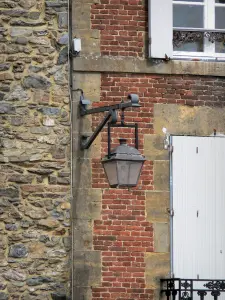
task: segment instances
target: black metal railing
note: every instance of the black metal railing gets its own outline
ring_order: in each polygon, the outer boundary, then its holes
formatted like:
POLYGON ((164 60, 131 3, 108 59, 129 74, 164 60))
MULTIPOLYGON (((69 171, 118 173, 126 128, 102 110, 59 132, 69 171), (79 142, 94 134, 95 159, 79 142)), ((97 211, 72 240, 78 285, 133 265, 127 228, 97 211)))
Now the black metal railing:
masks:
POLYGON ((161 293, 166 296, 167 300, 207 300, 206 299, 218 300, 219 297, 223 295, 223 300, 225 296, 225 280, 219 280, 213 279, 215 280, 205 279, 187 279, 173 278, 171 279, 161 279, 161 293))
POLYGON ((224 30, 220 30, 212 29, 213 30, 207 29, 199 29, 178 28, 174 28, 173 33, 173 44, 178 48, 187 43, 199 42, 203 42, 204 38, 207 38, 209 42, 213 43, 216 42, 220 42, 224 43, 225 39, 225 32, 224 30))

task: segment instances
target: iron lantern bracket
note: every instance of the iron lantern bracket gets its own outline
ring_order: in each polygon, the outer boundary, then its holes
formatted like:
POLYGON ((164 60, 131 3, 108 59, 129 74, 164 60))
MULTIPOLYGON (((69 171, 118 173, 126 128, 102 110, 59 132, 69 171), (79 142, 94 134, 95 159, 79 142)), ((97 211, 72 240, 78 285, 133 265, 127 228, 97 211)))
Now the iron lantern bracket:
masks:
POLYGON ((108 155, 110 155, 110 127, 131 127, 135 128, 135 145, 137 149, 138 143, 137 124, 131 125, 125 124, 124 119, 124 113, 125 109, 133 107, 135 108, 140 107, 138 95, 134 94, 129 94, 127 98, 130 102, 122 102, 114 105, 98 107, 90 109, 87 109, 87 107, 90 103, 90 101, 84 98, 83 91, 81 91, 80 104, 80 116, 83 117, 87 115, 107 112, 103 119, 90 137, 83 135, 81 138, 81 150, 88 149, 97 137, 106 124, 109 123, 108 130, 108 155), (121 125, 116 124, 117 122, 117 110, 122 110, 121 119, 121 125))

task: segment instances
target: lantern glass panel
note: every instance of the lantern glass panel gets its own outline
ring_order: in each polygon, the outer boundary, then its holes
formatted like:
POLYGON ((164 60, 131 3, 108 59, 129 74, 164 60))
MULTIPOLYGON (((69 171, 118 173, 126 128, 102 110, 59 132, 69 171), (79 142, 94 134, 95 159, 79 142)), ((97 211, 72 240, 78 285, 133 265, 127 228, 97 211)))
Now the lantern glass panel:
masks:
POLYGON ((107 176, 109 183, 110 186, 116 186, 118 185, 117 170, 117 165, 116 161, 107 161, 109 162, 104 162, 103 165, 105 172, 106 176, 107 176))
POLYGON ((136 186, 138 182, 140 175, 143 164, 143 162, 141 161, 131 161, 130 163, 129 180, 129 186, 136 186))
POLYGON ((130 161, 126 161, 120 160, 118 161, 117 162, 117 166, 118 178, 118 182, 119 186, 127 186, 129 182, 130 165, 130 161))

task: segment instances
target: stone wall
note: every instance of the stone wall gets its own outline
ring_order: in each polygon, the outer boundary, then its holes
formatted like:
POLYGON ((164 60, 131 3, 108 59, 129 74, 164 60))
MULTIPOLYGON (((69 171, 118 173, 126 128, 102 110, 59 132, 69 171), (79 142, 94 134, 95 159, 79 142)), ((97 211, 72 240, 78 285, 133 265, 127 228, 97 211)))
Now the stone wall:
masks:
POLYGON ((0 154, 0 292, 0 299, 65 299, 65 294, 69 295, 70 277, 70 267, 69 261, 70 241, 70 113, 67 68, 68 39, 67 28, 67 1, 57 0, 48 1, 40 0, 5 0, 0 2, 0 154))

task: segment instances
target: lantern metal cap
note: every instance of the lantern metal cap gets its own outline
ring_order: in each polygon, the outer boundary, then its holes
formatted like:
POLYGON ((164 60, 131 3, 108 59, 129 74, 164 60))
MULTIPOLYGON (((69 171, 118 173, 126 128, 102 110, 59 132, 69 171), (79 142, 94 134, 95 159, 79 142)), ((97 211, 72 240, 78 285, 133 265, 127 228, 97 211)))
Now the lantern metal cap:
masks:
POLYGON ((105 159, 106 160, 123 160, 128 161, 126 160, 133 161, 142 161, 144 162, 146 160, 144 156, 142 156, 140 152, 135 148, 126 144, 126 139, 122 139, 119 139, 120 145, 113 149, 110 154, 110 157, 107 157, 103 158, 103 163, 105 159))

